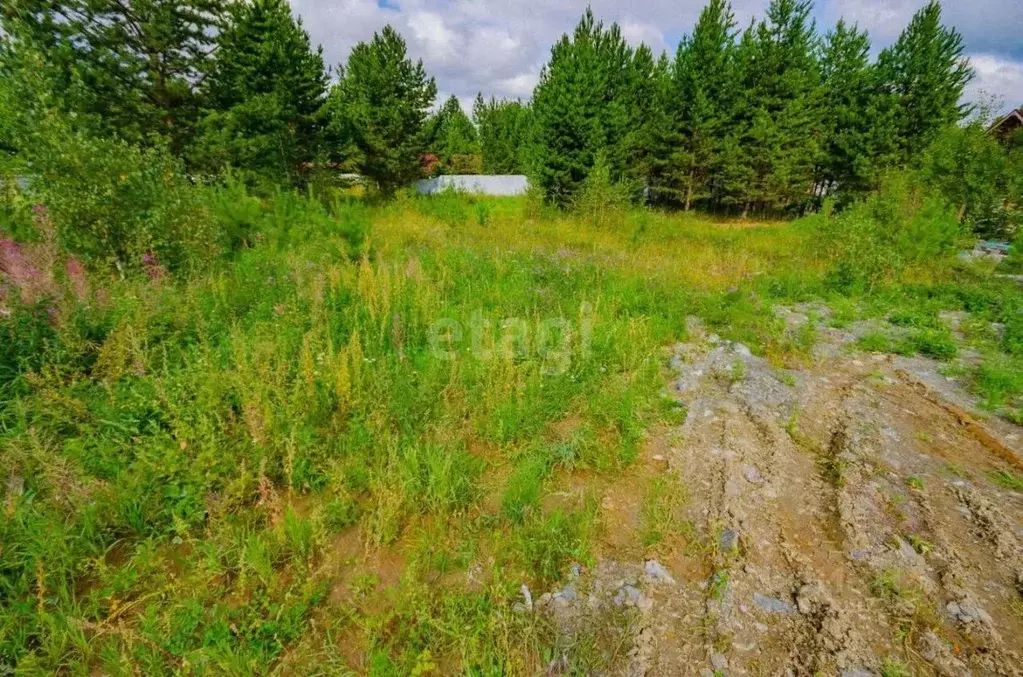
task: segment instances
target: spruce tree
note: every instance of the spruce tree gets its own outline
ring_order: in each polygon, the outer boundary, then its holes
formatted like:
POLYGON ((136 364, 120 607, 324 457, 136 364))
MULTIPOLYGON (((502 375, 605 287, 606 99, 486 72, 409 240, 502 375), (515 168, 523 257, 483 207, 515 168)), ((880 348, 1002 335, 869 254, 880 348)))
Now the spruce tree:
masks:
POLYGON ((190 155, 208 169, 217 169, 226 164, 285 180, 294 180, 301 165, 315 160, 321 125, 320 119, 327 83, 321 48, 312 51, 308 34, 292 14, 287 0, 253 0, 250 4, 240 5, 234 20, 221 36, 213 68, 204 88, 209 109, 201 125, 201 133, 190 155))
POLYGON ((955 29, 941 26, 941 5, 935 0, 931 0, 927 5, 918 11, 895 43, 880 54, 879 63, 886 88, 895 99, 897 132, 899 140, 900 159, 904 164, 916 161, 944 127, 959 121, 969 112, 969 107, 959 104, 965 87, 975 75, 965 56, 962 37, 955 29))
POLYGON ((392 28, 387 26, 368 43, 360 43, 354 47, 345 68, 340 69, 340 79, 331 92, 328 106, 332 128, 338 143, 357 152, 356 165, 361 173, 375 181, 383 194, 390 194, 422 175, 420 161, 425 150, 423 128, 437 91, 435 80, 427 76, 421 61, 414 63, 408 58, 405 40, 392 28))

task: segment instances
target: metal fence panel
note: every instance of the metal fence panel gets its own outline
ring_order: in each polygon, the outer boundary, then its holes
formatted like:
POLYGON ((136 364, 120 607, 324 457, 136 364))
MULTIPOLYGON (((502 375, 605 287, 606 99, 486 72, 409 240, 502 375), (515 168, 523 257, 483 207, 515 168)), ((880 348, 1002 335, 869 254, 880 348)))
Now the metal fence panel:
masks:
POLYGON ((528 188, 528 181, 526 176, 522 175, 446 175, 438 177, 417 181, 415 185, 418 192, 426 195, 438 193, 451 189, 459 192, 495 196, 514 196, 524 194, 528 188))

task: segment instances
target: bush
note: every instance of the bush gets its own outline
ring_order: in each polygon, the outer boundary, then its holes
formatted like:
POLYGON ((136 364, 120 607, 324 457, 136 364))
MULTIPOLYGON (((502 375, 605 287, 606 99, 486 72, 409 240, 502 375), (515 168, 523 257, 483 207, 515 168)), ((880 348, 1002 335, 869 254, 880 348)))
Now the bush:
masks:
POLYGON ((615 183, 611 180, 609 164, 602 154, 597 156, 593 167, 582 184, 573 201, 573 210, 585 219, 598 227, 603 227, 621 219, 622 215, 630 203, 630 190, 623 184, 615 183))
POLYGON ((949 126, 934 142, 923 157, 920 176, 945 203, 957 213, 958 218, 975 232, 987 237, 1013 238, 1023 220, 1023 212, 1019 208, 1023 192, 1023 181, 1018 177, 1023 166, 1023 154, 998 140, 988 133, 985 125, 978 120, 964 126, 949 126))
POLYGON ((950 257, 957 249, 964 234, 955 216, 943 201, 918 185, 915 173, 904 172, 890 175, 878 192, 834 217, 819 220, 819 237, 813 239, 812 246, 824 252, 833 262, 827 278, 831 285, 845 291, 868 290, 882 283, 895 281, 899 278, 906 264, 950 257))
POLYGON ((209 259, 217 253, 215 226, 200 191, 185 178, 181 164, 162 148, 141 149, 116 139, 101 139, 55 124, 41 129, 27 154, 28 197, 45 205, 51 214, 62 248, 96 262, 110 264, 121 270, 143 267, 147 255, 172 268, 209 259))

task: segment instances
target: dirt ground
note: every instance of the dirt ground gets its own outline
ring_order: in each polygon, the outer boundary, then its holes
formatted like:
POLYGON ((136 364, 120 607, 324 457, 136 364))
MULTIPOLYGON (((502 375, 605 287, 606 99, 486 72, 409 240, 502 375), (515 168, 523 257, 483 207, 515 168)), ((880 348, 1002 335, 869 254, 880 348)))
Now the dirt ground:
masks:
MULTIPOLYGON (((568 635, 624 612, 627 617, 617 665, 627 675, 967 675, 1023 675, 1023 495, 996 482, 999 471, 1019 474, 1023 430, 1005 421, 983 420, 964 394, 942 377, 931 360, 859 353, 846 349, 856 338, 855 328, 840 331, 823 327, 813 366, 796 370, 777 369, 742 346, 718 339, 693 323, 690 342, 675 346, 669 358, 674 377, 669 395, 688 411, 684 424, 653 439, 628 480, 604 493, 602 507, 608 530, 595 567, 575 571, 563 589, 540 596, 536 604, 568 635), (650 559, 635 533, 639 499, 632 489, 660 473, 677 477, 691 534, 650 559)), ((795 328, 816 314, 782 309, 786 322, 795 328)), ((547 673, 560 674, 556 659, 547 673)))

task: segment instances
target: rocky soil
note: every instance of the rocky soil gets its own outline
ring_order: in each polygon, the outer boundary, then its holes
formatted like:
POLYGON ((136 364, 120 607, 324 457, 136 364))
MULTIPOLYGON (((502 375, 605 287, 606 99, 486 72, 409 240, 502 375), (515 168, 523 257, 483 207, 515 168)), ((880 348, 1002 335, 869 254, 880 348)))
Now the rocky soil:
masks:
MULTIPOLYGON (((744 347, 709 335, 694 322, 689 343, 676 345, 668 359, 674 374, 670 395, 688 411, 683 425, 655 443, 640 462, 640 475, 672 474, 686 491, 685 510, 693 534, 685 544, 654 555, 612 534, 593 568, 576 567, 562 588, 528 599, 531 610, 548 615, 567 637, 610 620, 623 629, 614 666, 628 675, 1023 675, 1023 495, 996 482, 997 472, 1021 473, 1019 428, 1005 421, 980 420, 968 397, 940 376, 933 361, 851 352, 857 331, 821 328, 814 366, 800 370, 779 370, 744 347)), ((620 487, 608 489, 603 506, 619 529, 629 530, 638 499, 620 487)), ((792 308, 779 311, 793 329, 817 316, 821 309, 792 308)), ((547 672, 561 673, 556 658, 547 672)))

